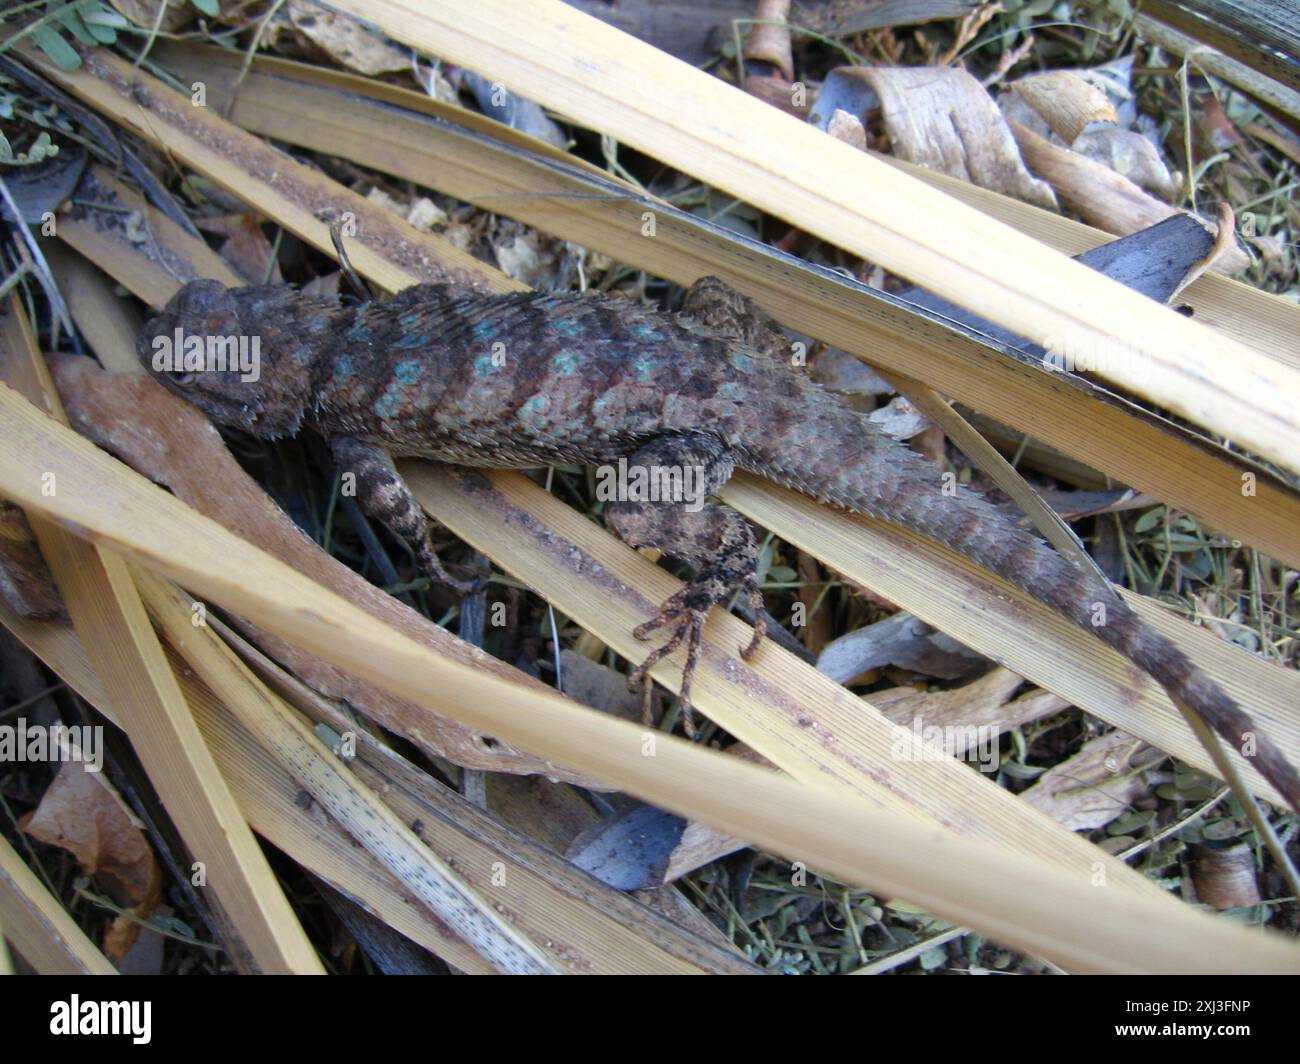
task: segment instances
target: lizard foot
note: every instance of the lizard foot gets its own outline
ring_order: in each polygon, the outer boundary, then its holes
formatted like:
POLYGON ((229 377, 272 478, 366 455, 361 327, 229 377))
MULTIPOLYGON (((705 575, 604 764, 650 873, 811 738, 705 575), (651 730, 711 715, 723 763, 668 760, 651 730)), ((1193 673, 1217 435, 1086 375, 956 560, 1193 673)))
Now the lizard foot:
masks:
POLYGON ((698 660, 703 626, 711 603, 698 593, 698 589, 687 585, 665 602, 656 618, 637 627, 633 632, 634 638, 645 641, 656 629, 674 626, 667 642, 652 651, 642 663, 628 675, 629 686, 643 685, 642 719, 644 724, 650 724, 650 705, 653 682, 649 675, 650 670, 661 660, 686 642, 686 657, 679 696, 683 727, 688 738, 694 738, 696 734, 690 694, 694 671, 698 660))
POLYGON ((705 501, 729 479, 735 462, 724 442, 706 434, 657 436, 630 455, 628 465, 660 477, 653 483, 666 483, 669 490, 655 499, 628 498, 610 502, 605 511, 606 522, 624 542, 634 547, 655 547, 695 568, 695 576, 663 604, 655 618, 635 628, 634 637, 645 641, 656 629, 670 629, 669 639, 628 676, 631 684, 643 682, 643 719, 649 724, 650 692, 649 669, 685 643, 685 660, 680 691, 683 725, 688 738, 696 736, 691 701, 692 681, 701 650, 703 625, 710 608, 725 601, 733 589, 740 586, 755 617, 754 635, 740 653, 747 659, 755 652, 765 634, 763 602, 757 579, 758 550, 751 527, 738 512, 705 501), (683 475, 662 479, 664 470, 694 472, 690 481, 683 475))
MULTIPOLYGON (((645 641, 659 628, 673 627, 668 641, 651 652, 644 661, 629 674, 628 683, 632 688, 641 683, 643 692, 642 711, 643 724, 650 724, 652 681, 648 672, 661 660, 685 644, 686 656, 679 696, 684 731, 688 738, 695 738, 696 733, 691 696, 691 687, 701 648, 703 628, 709 609, 723 598, 728 590, 727 583, 712 575, 701 574, 664 602, 655 618, 638 626, 633 632, 634 638, 645 641)), ((757 651, 767 631, 761 592, 755 574, 749 573, 742 579, 742 587, 754 616, 753 633, 749 643, 738 650, 746 661, 757 651)))
POLYGON ((742 589, 746 596, 747 604, 753 618, 752 622, 753 632, 749 643, 740 649, 741 658, 747 662, 756 652, 767 633, 767 623, 764 599, 755 573, 751 571, 742 580, 742 589))

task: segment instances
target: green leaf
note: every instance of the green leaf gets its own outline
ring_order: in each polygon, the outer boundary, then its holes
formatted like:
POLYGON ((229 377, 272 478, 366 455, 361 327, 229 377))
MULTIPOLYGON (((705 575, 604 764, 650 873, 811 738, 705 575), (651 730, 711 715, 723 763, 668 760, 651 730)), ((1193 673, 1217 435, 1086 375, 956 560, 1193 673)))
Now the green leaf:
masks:
POLYGON ((33 40, 38 46, 56 66, 65 71, 72 71, 80 68, 81 60, 74 48, 54 29, 49 25, 42 25, 35 28, 31 35, 33 40))
POLYGON ((1235 838, 1242 833, 1242 825, 1230 818, 1224 818, 1204 824, 1203 831, 1204 838, 1208 840, 1220 841, 1235 838))
POLYGON ((915 932, 908 927, 900 926, 890 927, 890 933, 894 941, 895 948, 900 949, 905 949, 915 945, 919 939, 915 932))
POLYGON ((59 12, 57 19, 83 46, 92 47, 96 44, 95 40, 83 23, 77 10, 70 6, 59 12))
POLYGON ((1171 532, 1164 536, 1156 535, 1152 541, 1158 545, 1168 545, 1169 549, 1175 552, 1186 553, 1195 553, 1204 549, 1206 545, 1204 540, 1199 537, 1179 532, 1171 532))
POLYGON ((80 13, 83 22, 87 30, 99 44, 113 44, 117 38, 117 30, 126 28, 129 24, 119 13, 104 8, 96 1, 83 5, 80 13))
POLYGON ((1147 811, 1138 811, 1122 815, 1110 824, 1107 829, 1108 833, 1113 835, 1128 834, 1136 832, 1154 821, 1157 813, 1153 810, 1147 811))
POLYGON ((1201 549, 1188 558, 1184 560, 1183 565, 1185 571, 1199 579, 1205 580, 1209 578, 1213 571, 1212 560, 1208 551, 1201 549))
POLYGON ((929 910, 923 906, 913 903, 904 899, 890 899, 885 902, 885 908, 897 914, 920 915, 924 915, 928 914, 929 910))
POLYGON ((1002 762, 1001 769, 1013 778, 1024 780, 1034 779, 1046 771, 1046 766, 1030 766, 1013 760, 1002 762))
POLYGON ((86 27, 99 45, 111 45, 117 41, 117 33, 114 28, 90 22, 86 22, 86 27))
POLYGON ((1134 532, 1139 533, 1149 532, 1159 524, 1166 514, 1166 507, 1158 506, 1142 514, 1134 524, 1134 532))
POLYGON ((211 18, 215 18, 219 16, 220 12, 219 0, 192 0, 193 6, 198 9, 201 13, 211 18))
POLYGON ((26 153, 26 161, 30 163, 37 163, 48 157, 53 157, 58 154, 59 146, 52 143, 48 132, 42 132, 26 153))
POLYGON ((193 928, 178 917, 167 915, 155 915, 149 919, 148 923, 159 930, 173 934, 181 938, 197 941, 197 937, 193 928))
POLYGON ((92 7, 88 7, 81 12, 83 20, 89 27, 96 25, 116 30, 129 28, 130 22, 119 13, 97 3, 92 7))
POLYGON ((1267 905, 1251 905, 1253 906, 1240 907, 1224 910, 1220 915, 1225 918, 1250 925, 1262 924, 1268 917, 1269 913, 1267 905))

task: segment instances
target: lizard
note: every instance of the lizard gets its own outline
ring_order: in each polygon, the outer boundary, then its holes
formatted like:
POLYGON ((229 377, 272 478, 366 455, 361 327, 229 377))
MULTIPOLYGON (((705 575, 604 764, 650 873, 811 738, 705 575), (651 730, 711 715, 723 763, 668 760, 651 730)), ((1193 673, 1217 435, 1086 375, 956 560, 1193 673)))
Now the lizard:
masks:
POLYGON ((739 588, 753 612, 753 636, 740 653, 750 659, 766 635, 755 535, 744 516, 711 498, 739 468, 832 506, 893 522, 945 544, 1011 582, 1102 640, 1195 710, 1231 745, 1246 752, 1292 807, 1300 811, 1300 777, 1281 750, 1219 684, 1129 607, 1109 581, 1068 559, 974 490, 944 483, 939 466, 873 426, 866 417, 792 364, 787 340, 762 308, 714 277, 693 284, 677 314, 594 293, 487 293, 457 284, 423 284, 367 301, 306 296, 287 284, 230 288, 210 279, 186 283, 138 334, 137 353, 157 378, 219 422, 271 441, 313 428, 325 439, 339 468, 353 472, 360 506, 410 543, 430 576, 466 591, 442 566, 433 547, 434 528, 399 475, 393 457, 414 457, 478 468, 534 468, 563 463, 646 471, 660 492, 629 491, 607 503, 603 517, 611 530, 632 547, 652 547, 689 565, 694 575, 633 633, 643 642, 663 628, 668 636, 628 676, 649 692, 649 669, 684 645, 680 701, 685 730, 691 737, 691 685, 707 613, 739 588), (259 342, 257 373, 241 372, 233 360, 168 358, 186 344, 210 354, 239 336, 259 342))

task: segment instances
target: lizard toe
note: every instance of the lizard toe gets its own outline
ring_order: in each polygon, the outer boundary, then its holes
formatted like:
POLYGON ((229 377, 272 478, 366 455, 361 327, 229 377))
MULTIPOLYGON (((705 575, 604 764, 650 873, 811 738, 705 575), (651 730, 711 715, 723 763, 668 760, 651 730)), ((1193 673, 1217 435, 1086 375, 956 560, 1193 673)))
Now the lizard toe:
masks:
POLYGON ((656 664, 685 644, 686 656, 679 697, 683 727, 688 738, 694 738, 696 733, 691 698, 691 688, 702 642, 702 633, 707 611, 681 606, 673 606, 670 599, 659 615, 653 620, 639 627, 635 634, 644 639, 653 629, 676 623, 666 642, 649 653, 643 662, 629 673, 628 680, 630 688, 643 683, 643 722, 649 724, 650 694, 652 683, 649 673, 656 664), (646 630, 644 635, 640 634, 642 629, 646 630))

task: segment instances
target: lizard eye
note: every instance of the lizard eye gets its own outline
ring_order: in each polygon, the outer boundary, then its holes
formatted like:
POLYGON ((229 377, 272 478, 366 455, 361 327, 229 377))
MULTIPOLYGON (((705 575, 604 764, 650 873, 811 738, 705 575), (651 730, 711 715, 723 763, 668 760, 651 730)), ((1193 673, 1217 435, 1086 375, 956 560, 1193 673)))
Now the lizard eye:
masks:
POLYGON ((197 374, 193 372, 169 372, 167 375, 172 382, 179 387, 186 388, 193 384, 197 377, 197 374))

